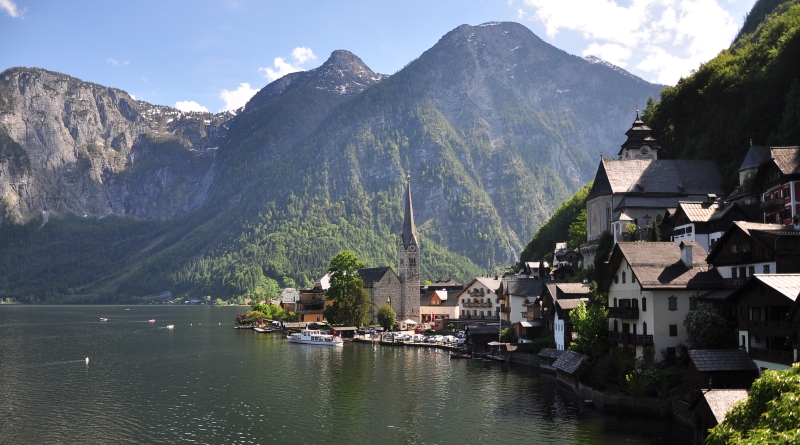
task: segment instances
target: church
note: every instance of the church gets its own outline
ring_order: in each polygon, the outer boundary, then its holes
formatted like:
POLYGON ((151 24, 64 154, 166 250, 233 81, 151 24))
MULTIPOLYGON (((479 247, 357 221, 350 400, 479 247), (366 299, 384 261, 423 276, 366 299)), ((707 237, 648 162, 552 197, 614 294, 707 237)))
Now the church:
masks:
POLYGON ((409 319, 420 322, 420 271, 421 267, 420 256, 420 248, 416 234, 414 219, 410 181, 410 175, 406 183, 404 220, 401 234, 398 240, 398 277, 401 283, 399 301, 392 301, 392 306, 396 313, 398 322, 404 320, 409 319))

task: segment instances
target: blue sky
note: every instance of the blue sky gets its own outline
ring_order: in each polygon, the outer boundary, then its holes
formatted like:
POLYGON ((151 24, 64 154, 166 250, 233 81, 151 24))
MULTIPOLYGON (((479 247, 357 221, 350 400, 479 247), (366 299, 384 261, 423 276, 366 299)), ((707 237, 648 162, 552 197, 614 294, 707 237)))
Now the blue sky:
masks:
POLYGON ((647 80, 671 85, 730 44, 755 0, 482 0, 323 1, 171 0, 102 1, 0 0, 0 70, 18 66, 37 67, 60 72, 91 82, 121 89, 149 103, 215 112, 241 107, 253 93, 286 72, 320 66, 335 49, 351 50, 376 72, 392 75, 436 43, 445 33, 462 24, 476 25, 490 21, 517 21, 554 46, 579 56, 594 55, 610 61, 647 80))

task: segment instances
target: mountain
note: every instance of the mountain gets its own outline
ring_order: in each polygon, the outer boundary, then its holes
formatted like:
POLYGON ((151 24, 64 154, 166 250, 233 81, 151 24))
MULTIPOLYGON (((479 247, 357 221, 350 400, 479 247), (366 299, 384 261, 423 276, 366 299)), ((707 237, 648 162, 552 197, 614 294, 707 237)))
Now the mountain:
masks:
MULTIPOLYGON (((53 300, 64 294, 112 299, 171 292, 227 296, 271 293, 280 285, 305 282, 323 273, 330 258, 342 248, 352 249, 369 265, 395 264, 396 237, 402 223, 402 184, 411 176, 417 224, 423 247, 423 280, 451 276, 461 280, 514 263, 523 245, 556 206, 592 178, 598 154, 615 154, 637 106, 662 89, 598 59, 585 60, 550 46, 520 24, 495 22, 477 26, 463 25, 448 33, 435 45, 392 77, 374 73, 353 54, 338 50, 318 69, 288 75, 264 87, 237 115, 214 116, 217 130, 205 145, 185 135, 180 140, 186 153, 210 153, 206 174, 212 178, 208 187, 193 187, 195 194, 180 199, 199 206, 165 207, 154 204, 151 213, 118 212, 141 219, 50 218, 46 225, 39 217, 22 228, 0 229, 0 246, 19 254, 30 254, 45 269, 64 277, 68 259, 47 259, 42 246, 57 239, 61 248, 82 239, 82 249, 106 253, 102 272, 86 267, 87 280, 71 281, 62 292, 32 276, 11 260, 0 263, 13 278, 0 285, 7 295, 17 282, 53 300), (87 233, 122 234, 124 248, 110 251, 103 234, 87 240, 87 233), (10 233, 23 234, 11 242, 10 233), (160 221, 169 211, 172 219, 160 221)), ((11 134, 6 165, 31 150, 18 131, 11 134)), ((127 181, 157 183, 158 168, 136 174, 111 172, 127 181)), ((2 108, 1 121, 29 122, 35 108, 26 118, 2 108)), ((61 121, 61 107, 41 110, 45 120, 61 121)), ((142 132, 150 139, 171 127, 150 127, 142 132)), ((12 69, 0 75, 5 78, 21 77, 26 69, 12 69)), ((103 159, 112 154, 110 145, 98 147, 103 159)), ((17 83, 5 81, 2 91, 15 91, 17 83)), ((20 102, 17 94, 2 93, 13 104, 20 102)), ((64 92, 52 92, 56 103, 64 102, 64 92)), ((173 154, 157 146, 148 153, 173 154)), ((20 215, 36 215, 34 204, 20 215)), ((30 169, 43 168, 33 161, 30 169)))

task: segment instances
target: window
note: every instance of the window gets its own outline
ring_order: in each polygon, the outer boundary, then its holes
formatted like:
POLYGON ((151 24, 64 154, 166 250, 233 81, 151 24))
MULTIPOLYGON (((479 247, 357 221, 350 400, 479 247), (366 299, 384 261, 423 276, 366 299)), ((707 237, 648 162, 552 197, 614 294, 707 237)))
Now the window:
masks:
POLYGON ((763 273, 766 274, 770 274, 770 266, 769 264, 765 264, 764 266, 763 264, 763 273))
POLYGON ((731 277, 735 279, 736 277, 737 279, 738 271, 736 267, 732 267, 731 270, 731 277))
POLYGON ((634 283, 636 282, 636 278, 634 274, 632 272, 631 277, 631 282, 634 283))
POLYGON ((677 337, 678 334, 677 333, 678 325, 676 324, 671 324, 673 325, 669 325, 669 336, 672 337, 677 337))
POLYGON ((626 283, 626 272, 622 272, 622 283, 626 283))
POLYGON ((616 297, 614 299, 614 307, 617 307, 618 305, 618 301, 616 297))
POLYGON ((647 323, 645 322, 643 322, 642 329, 642 335, 647 335, 647 323))
POLYGON ((615 318, 614 320, 614 325, 613 323, 614 328, 614 332, 619 332, 618 322, 615 318))
POLYGON ((642 310, 643 312, 646 311, 646 299, 644 296, 642 299, 642 310))
POLYGON ((740 266, 742 267, 739 267, 739 273, 740 277, 744 278, 747 276, 746 273, 746 269, 744 266, 740 266))
POLYGON ((619 282, 619 276, 617 275, 615 275, 614 280, 615 284, 618 284, 619 282))
POLYGON ((755 273, 755 266, 749 266, 749 276, 751 276, 752 277, 755 273))
POLYGON ((632 307, 637 308, 638 308, 638 299, 632 299, 631 301, 632 307))
POLYGON ((668 298, 669 310, 672 311, 677 310, 677 298, 673 296, 672 296, 668 298))
POLYGON ((790 189, 787 187, 788 188, 784 188, 782 192, 783 192, 782 195, 783 198, 787 198, 790 197, 790 189))
POLYGON ((761 308, 759 307, 753 307, 751 310, 751 321, 761 321, 761 308))
POLYGON ((689 310, 692 311, 696 310, 696 298, 694 297, 690 297, 689 300, 689 310))

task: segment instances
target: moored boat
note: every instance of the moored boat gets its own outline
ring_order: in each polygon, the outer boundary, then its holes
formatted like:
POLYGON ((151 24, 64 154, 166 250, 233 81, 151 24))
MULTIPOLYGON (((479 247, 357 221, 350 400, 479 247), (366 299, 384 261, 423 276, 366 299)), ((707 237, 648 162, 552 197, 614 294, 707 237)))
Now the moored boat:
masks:
POLYGON ((101 316, 100 320, 101 322, 108 321, 108 319, 106 318, 102 318, 101 316))
POLYGON ((294 343, 329 346, 343 346, 343 340, 339 337, 332 335, 323 333, 319 330, 305 329, 298 333, 293 333, 288 336, 288 341, 294 343))
POLYGON ((171 330, 174 329, 174 325, 167 325, 167 327, 166 328, 171 330))

